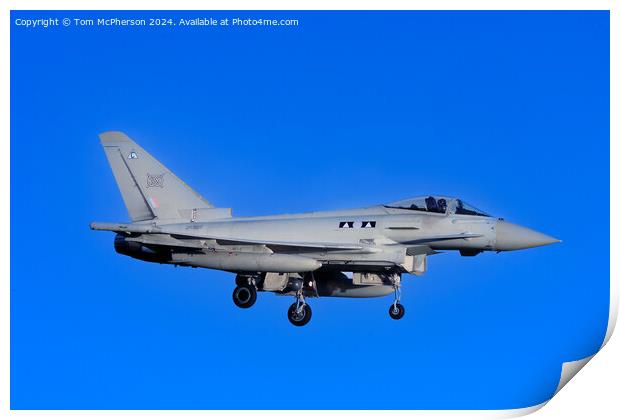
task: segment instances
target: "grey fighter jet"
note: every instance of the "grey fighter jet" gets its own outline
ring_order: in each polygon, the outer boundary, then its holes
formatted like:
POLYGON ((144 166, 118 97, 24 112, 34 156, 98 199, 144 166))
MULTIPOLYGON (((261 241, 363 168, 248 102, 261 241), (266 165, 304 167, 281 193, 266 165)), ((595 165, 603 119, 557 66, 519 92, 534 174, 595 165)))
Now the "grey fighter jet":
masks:
POLYGON ((474 256, 485 251, 512 251, 555 243, 559 240, 531 229, 496 218, 454 197, 432 195, 354 209, 254 217, 233 217, 231 209, 215 207, 122 132, 106 132, 100 135, 101 142, 132 222, 122 223, 93 222, 90 229, 116 232, 114 247, 117 252, 143 261, 220 270, 236 274, 236 287, 233 292, 233 302, 240 308, 249 308, 256 302, 257 292, 271 292, 294 297, 295 301, 288 309, 288 319, 295 326, 307 325, 313 313, 305 298, 314 297, 338 297, 361 298, 386 296, 394 292, 394 300, 387 310, 392 319, 401 319, 405 312, 400 295, 402 274, 422 275, 427 269, 427 256, 446 250, 459 251, 462 256, 474 256))

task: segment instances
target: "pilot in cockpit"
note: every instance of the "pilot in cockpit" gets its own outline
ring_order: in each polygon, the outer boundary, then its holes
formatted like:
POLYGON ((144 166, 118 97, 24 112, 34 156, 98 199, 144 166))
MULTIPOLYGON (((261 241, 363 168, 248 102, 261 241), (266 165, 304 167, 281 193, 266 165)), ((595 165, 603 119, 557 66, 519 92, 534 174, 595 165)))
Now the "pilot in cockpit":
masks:
POLYGON ((432 212, 437 212, 438 210, 437 202, 435 198, 432 196, 430 196, 425 199, 426 209, 427 211, 432 212))
POLYGON ((446 213, 447 207, 447 200, 444 198, 440 198, 438 201, 434 196, 430 196, 425 199, 425 202, 427 211, 437 213, 446 213))
POLYGON ((446 213, 447 207, 447 202, 445 198, 442 198, 437 201, 438 207, 438 212, 441 213, 446 213))

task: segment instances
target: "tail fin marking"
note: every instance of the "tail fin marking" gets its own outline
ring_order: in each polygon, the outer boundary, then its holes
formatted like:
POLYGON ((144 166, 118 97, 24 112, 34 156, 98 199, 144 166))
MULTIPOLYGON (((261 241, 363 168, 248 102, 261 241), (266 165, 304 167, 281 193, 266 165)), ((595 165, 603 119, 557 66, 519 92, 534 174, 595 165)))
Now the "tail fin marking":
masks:
POLYGON ((188 210, 213 207, 208 201, 203 198, 168 169, 122 132, 108 131, 99 136, 127 209, 132 221, 149 220, 154 218, 165 219, 175 219, 182 218, 187 214, 188 210))

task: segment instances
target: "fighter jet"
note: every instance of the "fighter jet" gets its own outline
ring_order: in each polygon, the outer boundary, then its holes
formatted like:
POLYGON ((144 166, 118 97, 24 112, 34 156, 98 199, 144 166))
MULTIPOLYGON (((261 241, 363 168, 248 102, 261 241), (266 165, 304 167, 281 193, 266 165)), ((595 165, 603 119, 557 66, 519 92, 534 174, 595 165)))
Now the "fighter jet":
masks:
POLYGON ((90 229, 115 232, 114 245, 116 252, 142 261, 219 270, 235 274, 236 286, 232 294, 234 305, 247 310, 255 304, 258 291, 294 297, 294 302, 288 309, 288 319, 295 326, 307 325, 313 313, 306 298, 333 297, 360 298, 381 297, 394 293, 394 299, 388 310, 389 316, 397 321, 405 315, 400 293, 403 274, 421 275, 427 271, 427 257, 442 251, 458 251, 463 256, 471 257, 486 251, 513 251, 561 242, 543 233, 494 217, 454 197, 431 195, 353 209, 253 217, 234 217, 230 208, 215 207, 122 132, 111 131, 100 134, 100 140, 132 222, 114 223, 93 222, 90 229))

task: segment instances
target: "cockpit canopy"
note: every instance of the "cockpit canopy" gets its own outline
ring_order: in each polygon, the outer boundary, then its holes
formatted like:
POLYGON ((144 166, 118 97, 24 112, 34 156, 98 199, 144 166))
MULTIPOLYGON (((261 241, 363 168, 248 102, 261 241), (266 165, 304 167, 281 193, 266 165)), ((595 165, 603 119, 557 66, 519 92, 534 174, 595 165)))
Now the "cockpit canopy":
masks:
POLYGON ((444 196, 428 196, 424 197, 418 197, 406 199, 384 205, 385 207, 420 211, 435 213, 445 214, 448 212, 456 214, 478 216, 490 217, 490 215, 472 206, 465 203, 461 200, 457 198, 444 196))

